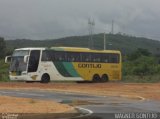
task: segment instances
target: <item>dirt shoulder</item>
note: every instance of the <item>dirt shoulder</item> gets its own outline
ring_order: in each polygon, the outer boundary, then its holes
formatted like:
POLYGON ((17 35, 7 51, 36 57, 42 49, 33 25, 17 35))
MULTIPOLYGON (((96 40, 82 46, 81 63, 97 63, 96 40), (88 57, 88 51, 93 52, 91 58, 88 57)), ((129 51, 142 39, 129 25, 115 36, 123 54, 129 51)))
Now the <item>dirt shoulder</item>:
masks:
POLYGON ((11 82, 9 83, 0 83, 0 89, 13 89, 11 88, 18 89, 37 89, 48 90, 53 91, 51 90, 70 92, 77 92, 90 94, 99 95, 114 96, 118 96, 135 97, 143 97, 147 99, 158 100, 160 100, 160 83, 122 83, 118 82, 108 83, 70 83, 50 83, 46 84, 36 83, 25 83, 21 82, 15 83, 16 82, 11 82))
POLYGON ((0 96, 0 113, 60 113, 69 112, 73 112, 73 107, 63 104, 61 104, 51 101, 45 101, 33 99, 24 98, 20 98, 5 96, 0 96))

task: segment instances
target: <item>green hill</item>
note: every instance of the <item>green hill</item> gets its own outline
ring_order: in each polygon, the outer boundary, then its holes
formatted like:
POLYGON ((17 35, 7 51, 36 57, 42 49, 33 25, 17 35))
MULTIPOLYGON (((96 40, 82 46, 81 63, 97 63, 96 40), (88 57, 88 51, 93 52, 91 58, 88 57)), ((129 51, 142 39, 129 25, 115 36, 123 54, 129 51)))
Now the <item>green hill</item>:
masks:
MULTIPOLYGON (((140 37, 136 37, 124 35, 118 34, 113 35, 111 34, 106 34, 106 48, 109 49, 116 49, 121 50, 123 54, 127 54, 134 51, 138 48, 142 48, 147 49, 151 52, 155 54, 158 54, 159 51, 158 50, 160 47, 160 41, 158 41, 150 39, 140 37)), ((73 36, 71 37, 67 37, 58 39, 40 40, 30 40, 24 39, 10 40, 6 40, 6 44, 8 49, 11 49, 25 47, 46 47, 59 46, 63 46, 82 47, 88 47, 89 41, 89 36, 73 36)), ((94 49, 103 49, 103 34, 97 34, 93 36, 94 44, 94 49)))

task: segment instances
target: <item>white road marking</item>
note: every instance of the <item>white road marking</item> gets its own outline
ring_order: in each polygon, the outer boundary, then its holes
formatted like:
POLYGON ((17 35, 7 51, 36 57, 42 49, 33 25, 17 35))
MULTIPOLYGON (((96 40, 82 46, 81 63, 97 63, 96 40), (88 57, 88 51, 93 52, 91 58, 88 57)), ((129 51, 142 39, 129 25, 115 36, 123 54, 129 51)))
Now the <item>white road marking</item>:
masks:
POLYGON ((144 97, 140 96, 136 95, 138 96, 125 95, 120 95, 120 97, 131 98, 135 99, 134 98, 140 99, 140 101, 145 101, 146 99, 144 97))
POLYGON ((31 93, 27 93, 15 92, 10 92, 4 91, 0 91, 0 93, 5 94, 17 94, 24 95, 37 96, 44 97, 46 95, 41 94, 31 93))
POLYGON ((86 115, 82 115, 75 117, 78 118, 86 116, 89 116, 94 113, 93 112, 93 111, 85 108, 79 107, 74 107, 77 109, 82 111, 86 111, 87 113, 84 114, 86 115))
POLYGON ((141 99, 141 101, 147 100, 145 98, 141 96, 136 96, 141 99))

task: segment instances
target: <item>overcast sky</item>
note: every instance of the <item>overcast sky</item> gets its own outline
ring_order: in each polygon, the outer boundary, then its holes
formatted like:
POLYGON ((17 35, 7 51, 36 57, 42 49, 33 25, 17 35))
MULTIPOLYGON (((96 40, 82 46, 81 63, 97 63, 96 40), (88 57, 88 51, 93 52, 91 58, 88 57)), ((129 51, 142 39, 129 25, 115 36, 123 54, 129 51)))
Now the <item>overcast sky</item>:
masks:
POLYGON ((160 40, 160 0, 0 0, 0 36, 4 37, 7 39, 23 38, 34 39, 42 39, 59 38, 67 36, 84 35, 88 34, 88 18, 94 19, 95 23, 94 32, 97 33, 104 32, 104 31, 108 33, 111 32, 111 24, 114 19, 114 34, 119 32, 124 33, 131 35, 137 36, 141 36, 155 39, 160 40))

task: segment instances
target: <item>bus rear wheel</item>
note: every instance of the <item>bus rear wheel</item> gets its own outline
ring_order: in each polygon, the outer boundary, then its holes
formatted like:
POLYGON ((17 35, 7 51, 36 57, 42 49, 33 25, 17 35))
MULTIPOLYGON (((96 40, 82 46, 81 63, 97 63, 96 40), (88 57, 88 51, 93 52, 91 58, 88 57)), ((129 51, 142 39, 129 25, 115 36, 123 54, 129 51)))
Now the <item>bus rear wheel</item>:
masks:
POLYGON ((47 74, 43 74, 41 78, 41 83, 49 83, 50 81, 50 76, 47 74))
POLYGON ((101 82, 108 82, 109 79, 108 76, 109 75, 103 74, 101 78, 101 82))
POLYGON ((100 82, 100 76, 97 74, 96 73, 93 77, 92 81, 95 83, 100 82))

